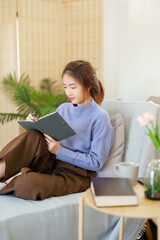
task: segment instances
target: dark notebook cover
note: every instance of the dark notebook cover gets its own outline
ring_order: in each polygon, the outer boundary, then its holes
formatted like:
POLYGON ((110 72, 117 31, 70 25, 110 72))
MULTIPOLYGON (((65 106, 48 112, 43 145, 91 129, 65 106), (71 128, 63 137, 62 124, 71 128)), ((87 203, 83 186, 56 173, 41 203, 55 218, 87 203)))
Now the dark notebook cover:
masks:
POLYGON ((42 117, 35 121, 18 121, 19 124, 26 130, 37 130, 44 134, 47 134, 54 138, 55 140, 59 141, 74 135, 76 134, 74 131, 62 117, 58 112, 53 112, 55 113, 52 113, 43 117, 42 117))
POLYGON ((136 205, 138 204, 138 200, 136 195, 128 179, 124 178, 100 178, 96 177, 91 179, 91 190, 94 197, 95 202, 97 206, 119 206, 136 205))

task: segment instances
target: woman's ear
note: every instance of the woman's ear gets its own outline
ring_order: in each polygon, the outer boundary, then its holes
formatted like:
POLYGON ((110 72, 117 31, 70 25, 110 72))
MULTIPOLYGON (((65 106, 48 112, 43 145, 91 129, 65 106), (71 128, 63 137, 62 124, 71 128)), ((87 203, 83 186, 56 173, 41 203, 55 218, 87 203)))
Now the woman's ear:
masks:
POLYGON ((91 86, 87 88, 88 92, 91 90, 91 86))

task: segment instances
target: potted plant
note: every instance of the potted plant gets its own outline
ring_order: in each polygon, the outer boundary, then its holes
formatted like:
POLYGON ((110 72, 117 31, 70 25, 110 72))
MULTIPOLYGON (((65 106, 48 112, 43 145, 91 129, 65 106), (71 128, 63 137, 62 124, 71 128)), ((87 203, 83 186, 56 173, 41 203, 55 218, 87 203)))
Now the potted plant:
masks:
POLYGON ((67 102, 68 100, 64 92, 62 92, 59 88, 55 86, 56 81, 51 81, 51 79, 44 79, 40 81, 40 91, 37 90, 32 86, 31 85, 29 76, 24 73, 20 76, 20 81, 18 81, 15 73, 13 74, 9 73, 3 79, 1 83, 1 92, 6 95, 7 95, 10 100, 15 104, 16 108, 16 113, 0 113, 0 124, 3 124, 13 120, 19 119, 17 118, 25 119, 29 113, 33 110, 36 117, 40 117, 50 113, 56 110, 58 106, 62 104, 63 102, 67 102))
POLYGON ((145 195, 149 198, 153 199, 160 200, 160 159, 153 159, 148 165, 146 175, 145 185, 147 189, 147 192, 146 190, 145 195))
MULTIPOLYGON (((148 165, 145 178, 145 185, 147 189, 145 192, 146 197, 156 200, 160 200, 160 159, 153 159, 148 165)), ((147 133, 146 133, 150 138, 156 149, 160 152, 160 138, 158 130, 158 126, 154 127, 153 121, 154 119, 153 115, 148 112, 147 112, 142 115, 144 116, 139 116, 137 119, 141 127, 146 127, 147 129, 147 133), (151 125, 151 129, 150 130, 149 125, 151 125)))

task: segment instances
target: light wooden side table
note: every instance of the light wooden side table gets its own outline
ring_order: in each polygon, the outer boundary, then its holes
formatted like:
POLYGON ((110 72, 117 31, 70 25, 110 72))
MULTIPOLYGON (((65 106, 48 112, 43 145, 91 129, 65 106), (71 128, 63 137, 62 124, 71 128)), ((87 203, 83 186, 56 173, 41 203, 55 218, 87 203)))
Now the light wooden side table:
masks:
POLYGON ((99 211, 112 215, 120 216, 120 225, 119 240, 123 240, 124 224, 124 217, 133 218, 140 218, 145 219, 156 218, 157 220, 157 234, 158 240, 160 240, 160 200, 158 201, 147 199, 144 194, 145 188, 141 184, 137 183, 137 185, 133 187, 133 188, 136 193, 138 197, 139 205, 137 206, 133 206, 113 207, 96 207, 92 194, 90 189, 87 190, 84 195, 80 197, 79 208, 79 240, 84 240, 84 206, 85 204, 99 211))

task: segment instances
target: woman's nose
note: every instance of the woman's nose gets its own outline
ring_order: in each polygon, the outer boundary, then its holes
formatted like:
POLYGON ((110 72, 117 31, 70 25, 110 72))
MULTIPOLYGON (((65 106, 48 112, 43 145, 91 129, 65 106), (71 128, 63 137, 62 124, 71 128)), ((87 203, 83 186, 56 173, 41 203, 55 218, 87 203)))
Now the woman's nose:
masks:
POLYGON ((65 91, 67 96, 72 96, 72 91, 71 93, 70 89, 66 89, 66 91, 65 91))

